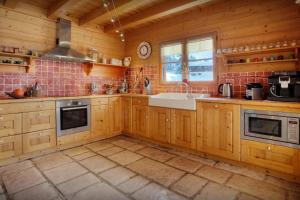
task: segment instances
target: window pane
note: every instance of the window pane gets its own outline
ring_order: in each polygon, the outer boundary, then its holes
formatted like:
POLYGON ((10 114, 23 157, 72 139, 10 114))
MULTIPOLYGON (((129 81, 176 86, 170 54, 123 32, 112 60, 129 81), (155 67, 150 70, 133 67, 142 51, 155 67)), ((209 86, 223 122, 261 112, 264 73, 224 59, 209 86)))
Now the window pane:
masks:
POLYGON ((211 38, 202 38, 204 39, 200 39, 188 41, 187 45, 188 55, 188 59, 191 60, 201 59, 212 58, 213 56, 213 39, 211 38))
MULTIPOLYGON (((182 64, 180 63, 166 63, 168 64, 163 64, 163 68, 162 66, 163 71, 163 75, 165 75, 165 81, 170 81, 168 82, 175 81, 182 81, 182 64)), ((163 78, 164 80, 164 77, 163 78)))
POLYGON ((181 61, 182 57, 182 44, 180 43, 172 43, 174 44, 169 44, 162 47, 161 50, 162 63, 173 62, 177 62, 181 61))
POLYGON ((188 41, 187 46, 188 59, 189 79, 191 81, 212 81, 214 77, 213 70, 213 39, 211 38, 203 38, 199 39, 188 41))
POLYGON ((188 62, 189 70, 189 81, 209 81, 213 80, 213 63, 212 59, 208 59, 210 60, 196 61, 188 62))

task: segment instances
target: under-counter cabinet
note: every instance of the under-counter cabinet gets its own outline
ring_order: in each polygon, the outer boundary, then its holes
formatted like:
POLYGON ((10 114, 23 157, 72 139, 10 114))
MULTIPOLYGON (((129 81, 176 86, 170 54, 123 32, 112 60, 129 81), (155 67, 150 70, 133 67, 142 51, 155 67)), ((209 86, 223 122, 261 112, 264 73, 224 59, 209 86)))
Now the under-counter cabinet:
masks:
POLYGON ((0 137, 2 137, 11 135, 20 134, 22 131, 22 114, 18 113, 20 114, 12 114, 0 115, 0 137))
POLYGON ((25 133, 37 131, 42 130, 51 129, 55 127, 55 110, 45 110, 43 111, 39 111, 33 112, 23 113, 23 133, 25 133))
POLYGON ((151 138, 152 139, 161 142, 166 143, 170 143, 171 131, 171 109, 158 107, 154 107, 150 106, 149 109, 149 134, 151 138))
POLYGON ((149 112, 148 107, 148 100, 147 98, 139 97, 132 97, 132 133, 138 136, 145 137, 149 137, 148 130, 148 116, 149 112))
POLYGON ((46 149, 57 146, 56 145, 56 133, 54 129, 48 129, 50 130, 45 130, 29 133, 23 134, 23 153, 28 153, 45 149, 46 149))
POLYGON ((0 140, 0 159, 4 159, 20 155, 22 154, 22 136, 20 135, 13 135, 15 136, 1 137, 0 140))
POLYGON ((96 99, 92 99, 91 114, 91 127, 92 125, 91 132, 91 136, 94 137, 107 137, 108 135, 108 98, 98 98, 96 99))
POLYGON ((174 109, 171 110, 171 144, 182 147, 190 149, 196 149, 196 111, 174 109))
POLYGON ((132 131, 132 98, 130 97, 122 97, 123 111, 124 112, 123 115, 123 131, 126 133, 131 133, 132 131))
POLYGON ((197 102, 197 150, 210 154, 230 159, 236 160, 240 160, 240 106, 232 104, 211 103, 197 102))
POLYGON ((112 135, 110 136, 121 134, 121 133, 123 129, 123 114, 122 97, 110 97, 109 100, 109 122, 109 135, 112 135))
POLYGON ((275 145, 264 143, 245 140, 241 140, 241 160, 244 162, 256 165, 264 168, 273 170, 289 174, 296 175, 300 176, 300 172, 297 170, 300 170, 300 155, 297 149, 291 148, 275 145))

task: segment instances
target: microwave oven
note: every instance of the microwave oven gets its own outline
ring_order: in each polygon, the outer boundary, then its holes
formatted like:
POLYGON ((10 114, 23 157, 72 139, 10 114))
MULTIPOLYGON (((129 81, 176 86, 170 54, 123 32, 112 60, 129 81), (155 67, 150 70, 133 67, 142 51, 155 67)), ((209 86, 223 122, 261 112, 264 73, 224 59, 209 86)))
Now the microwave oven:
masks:
POLYGON ((268 143, 276 143, 285 146, 291 146, 300 147, 300 135, 299 131, 300 127, 299 122, 300 124, 300 113, 275 112, 271 111, 255 110, 246 110, 241 110, 241 138, 246 139, 258 141, 262 141, 268 143))

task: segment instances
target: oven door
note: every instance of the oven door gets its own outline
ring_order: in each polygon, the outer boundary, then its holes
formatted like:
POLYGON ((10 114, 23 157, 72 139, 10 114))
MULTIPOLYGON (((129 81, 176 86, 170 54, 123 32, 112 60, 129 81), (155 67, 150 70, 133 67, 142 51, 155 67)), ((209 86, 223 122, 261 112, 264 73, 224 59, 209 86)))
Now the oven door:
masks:
POLYGON ((244 131, 245 136, 255 137, 260 138, 278 141, 287 141, 287 117, 279 116, 266 115, 262 114, 249 113, 245 113, 245 133, 244 131))
POLYGON ((57 108, 57 132, 58 136, 68 135, 69 134, 81 132, 86 131, 90 129, 90 105, 85 105, 83 106, 65 107, 57 108))

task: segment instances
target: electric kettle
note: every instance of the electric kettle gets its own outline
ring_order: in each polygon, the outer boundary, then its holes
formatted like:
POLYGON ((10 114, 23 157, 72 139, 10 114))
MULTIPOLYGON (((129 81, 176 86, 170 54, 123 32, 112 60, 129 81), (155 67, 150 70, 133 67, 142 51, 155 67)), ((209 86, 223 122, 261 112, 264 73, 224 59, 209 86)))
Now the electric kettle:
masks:
POLYGON ((225 84, 220 84, 218 88, 218 90, 219 94, 220 94, 224 97, 229 98, 233 96, 233 92, 232 85, 231 83, 223 83, 225 84))

